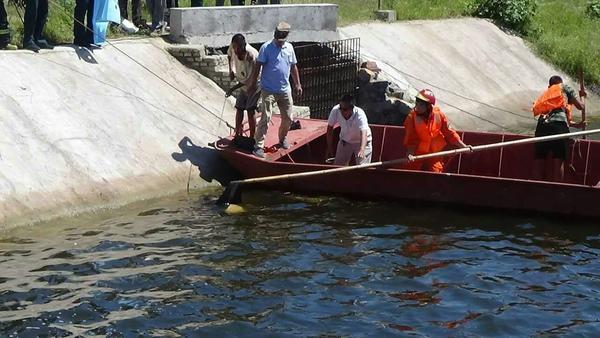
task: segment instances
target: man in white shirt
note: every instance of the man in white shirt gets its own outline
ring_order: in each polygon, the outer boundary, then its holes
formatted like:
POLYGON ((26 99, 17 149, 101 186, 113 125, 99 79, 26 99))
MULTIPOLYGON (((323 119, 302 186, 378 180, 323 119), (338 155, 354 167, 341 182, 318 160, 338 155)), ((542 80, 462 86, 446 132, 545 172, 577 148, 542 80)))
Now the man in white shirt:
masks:
POLYGON ((231 44, 228 50, 229 68, 231 80, 236 79, 239 83, 226 92, 227 97, 231 95, 235 89, 242 88, 237 98, 235 106, 237 110, 236 115, 235 134, 240 137, 243 133, 243 124, 244 110, 248 111, 248 121, 250 132, 250 138, 254 138, 256 127, 255 111, 256 112, 261 91, 258 85, 252 92, 248 88, 248 82, 258 58, 258 51, 249 44, 246 43, 245 37, 241 34, 237 34, 233 36, 231 44))
POLYGON ((353 97, 350 95, 345 95, 340 101, 339 105, 334 106, 329 116, 327 132, 327 159, 333 155, 333 140, 334 142, 333 130, 336 125, 340 126, 340 133, 336 151, 334 164, 339 165, 348 165, 354 154, 356 164, 367 164, 371 162, 372 148, 372 138, 366 114, 362 109, 353 105, 353 97))

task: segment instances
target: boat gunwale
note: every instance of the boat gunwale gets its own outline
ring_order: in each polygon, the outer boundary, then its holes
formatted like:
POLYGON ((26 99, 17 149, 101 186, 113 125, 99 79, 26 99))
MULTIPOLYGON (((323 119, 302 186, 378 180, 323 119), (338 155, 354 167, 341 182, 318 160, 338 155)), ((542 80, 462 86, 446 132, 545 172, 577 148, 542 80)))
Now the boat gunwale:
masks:
MULTIPOLYGON (((489 176, 457 173, 438 173, 419 170, 415 170, 392 168, 359 168, 354 171, 358 172, 362 171, 365 172, 377 170, 384 170, 391 173, 417 173, 428 176, 433 175, 453 176, 465 178, 488 179, 492 181, 496 181, 522 183, 560 187, 566 187, 587 188, 600 191, 600 187, 595 186, 561 182, 555 182, 536 180, 532 180, 516 178, 509 178, 489 176)), ((274 166, 299 167, 312 168, 316 170, 309 170, 314 171, 326 169, 335 169, 343 166, 325 164, 294 162, 269 161, 260 159, 253 155, 240 152, 232 152, 224 151, 237 156, 241 156, 259 163, 274 166)), ((273 175, 300 173, 309 171, 305 170, 281 173, 278 169, 278 173, 273 173, 273 175)))
MULTIPOLYGON (((327 133, 320 128, 310 134, 300 142, 295 144, 289 149, 276 152, 279 156, 275 158, 265 159, 261 159, 250 153, 227 147, 216 147, 219 152, 226 153, 252 160, 258 163, 270 165, 281 165, 310 168, 315 168, 313 171, 338 168, 343 166, 328 164, 298 162, 283 162, 282 159, 326 134, 327 133)), ((540 180, 517 178, 489 176, 459 173, 438 173, 419 170, 413 170, 394 168, 360 168, 355 171, 378 170, 385 170, 393 173, 412 172, 418 172, 422 174, 452 176, 494 180, 508 182, 513 182, 561 187, 576 187, 600 190, 598 186, 593 184, 589 185, 563 182, 555 182, 540 180)), ((465 133, 485 135, 486 134, 510 136, 524 138, 529 138, 532 136, 508 133, 504 134, 466 131, 458 131, 463 134, 465 133)), ((370 124, 370 126, 380 127, 384 129, 391 128, 404 129, 404 126, 397 126, 370 124)), ((306 172, 306 170, 299 170, 301 171, 285 172, 288 174, 306 172)), ((586 142, 600 142, 593 140, 583 140, 586 142)), ((301 120, 312 120, 310 119, 298 119, 301 120)), ((276 175, 281 174, 279 171, 276 175)), ((326 124, 325 120, 322 121, 326 124)))

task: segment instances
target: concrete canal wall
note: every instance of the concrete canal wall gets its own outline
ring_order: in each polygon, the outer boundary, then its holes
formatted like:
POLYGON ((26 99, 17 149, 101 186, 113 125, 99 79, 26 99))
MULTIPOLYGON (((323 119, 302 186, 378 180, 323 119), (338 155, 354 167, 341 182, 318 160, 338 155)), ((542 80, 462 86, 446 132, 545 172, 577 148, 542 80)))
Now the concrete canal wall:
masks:
POLYGON ((273 32, 278 22, 283 20, 291 24, 292 30, 289 37, 289 41, 313 41, 318 42, 329 41, 338 39, 337 26, 338 6, 333 4, 309 4, 303 5, 238 6, 226 7, 171 8, 171 24, 170 39, 180 44, 201 44, 214 47, 220 47, 229 45, 232 35, 242 32, 246 37, 247 41, 251 43, 261 43, 273 38, 273 32))
MULTIPOLYGON (((219 56, 206 56, 202 45, 172 46, 159 39, 118 41, 94 51, 62 47, 36 54, 27 51, 0 52, 0 230, 17 225, 34 223, 52 217, 119 205, 186 189, 189 176, 192 188, 206 186, 207 182, 199 178, 198 167, 206 181, 223 181, 227 173, 206 145, 230 130, 217 119, 224 107, 223 118, 233 124, 233 99, 224 102, 223 90, 214 82, 197 71, 207 70, 206 74, 225 87, 228 81, 219 56), (183 62, 194 69, 188 68, 171 55, 169 51, 183 62)), ((545 86, 550 75, 560 73, 534 55, 520 38, 506 34, 487 21, 474 19, 461 19, 388 24, 368 23, 340 28, 341 38, 361 37, 363 58, 377 61, 387 77, 408 92, 424 87, 433 88, 456 128, 468 130, 499 130, 485 120, 528 133, 532 133, 534 121, 529 114, 530 104, 545 86), (434 87, 430 83, 472 98, 478 103, 434 87), (510 110, 513 114, 493 109, 488 104, 510 110), (458 108, 480 116, 475 118, 458 108), (409 77, 404 72, 417 76, 420 80, 409 77)), ((276 6, 244 7, 248 14, 241 15, 238 8, 174 9, 174 17, 191 26, 176 25, 188 43, 199 37, 215 37, 206 43, 222 46, 227 45, 233 33, 255 31, 250 40, 256 42, 268 40, 277 21, 288 20, 294 28, 290 39, 316 41, 338 38, 335 26, 337 7, 328 5, 297 6, 276 6), (216 16, 212 25, 199 25, 195 20, 208 14, 216 16), (275 10, 278 15, 264 15, 263 10, 275 10), (247 21, 254 17, 266 18, 255 22, 247 21), (225 24, 237 21, 239 26, 225 24)), ((589 113, 597 114, 599 105, 596 97, 588 101, 589 113)))
MULTIPOLYGON (((401 22, 391 24, 383 23, 366 23, 340 28, 341 38, 360 37, 362 54, 365 59, 374 60, 389 78, 408 91, 412 88, 431 88, 440 101, 440 105, 449 116, 456 128, 470 130, 503 131, 498 125, 508 127, 511 131, 533 133, 535 122, 530 113, 532 103, 547 85, 550 75, 559 74, 574 87, 578 86, 576 82, 535 55, 521 38, 506 33, 490 22, 480 19, 466 18, 462 19, 401 22), (449 91, 474 99, 479 103, 454 94, 449 91), (512 113, 492 108, 487 105, 499 107, 512 113), (413 78, 404 73, 417 77, 413 78)), ((599 111, 598 96, 590 97, 588 113, 597 115, 599 111)))
MULTIPOLYGON (((220 115, 224 102, 223 91, 210 80, 181 64, 166 51, 167 45, 160 39, 113 42, 116 47, 107 46, 92 53, 86 50, 63 47, 37 54, 25 51, 0 53, 0 229, 16 225, 33 223, 54 216, 73 214, 96 208, 121 205, 133 201, 186 189, 191 160, 203 170, 203 176, 210 178, 215 174, 214 154, 203 146, 230 131, 211 114, 220 115), (198 106, 115 48, 120 49, 153 72, 203 105, 198 106), (197 146, 181 140, 186 136, 197 146)), ((191 170, 192 188, 209 184, 199 179, 196 167, 191 170)), ((233 123, 233 105, 227 101, 223 118, 233 123)))

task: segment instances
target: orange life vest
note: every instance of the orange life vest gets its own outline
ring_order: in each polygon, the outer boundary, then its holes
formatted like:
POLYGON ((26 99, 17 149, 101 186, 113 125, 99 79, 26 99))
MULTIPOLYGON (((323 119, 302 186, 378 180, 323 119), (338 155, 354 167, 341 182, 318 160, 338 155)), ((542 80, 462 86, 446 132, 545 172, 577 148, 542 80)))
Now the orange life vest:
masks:
POLYGON ((555 110, 562 109, 566 113, 568 121, 572 121, 572 112, 571 105, 569 104, 565 94, 563 92, 562 88, 562 84, 556 84, 549 87, 535 102, 532 109, 534 116, 545 115, 550 113, 555 110))
POLYGON ((458 142, 460 139, 459 135, 449 127, 447 119, 444 113, 436 106, 434 106, 432 112, 427 120, 417 115, 415 110, 411 111, 404 124, 406 135, 405 133, 404 145, 408 147, 411 146, 416 146, 415 155, 422 155, 442 151, 447 146, 447 142, 458 142))

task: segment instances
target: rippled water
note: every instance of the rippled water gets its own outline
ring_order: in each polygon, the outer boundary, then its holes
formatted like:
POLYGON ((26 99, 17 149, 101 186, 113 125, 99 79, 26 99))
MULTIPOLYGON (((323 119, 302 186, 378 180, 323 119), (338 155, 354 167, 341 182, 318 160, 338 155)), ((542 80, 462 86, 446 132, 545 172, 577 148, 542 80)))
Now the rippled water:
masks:
POLYGON ((128 207, 100 221, 89 218, 0 233, 0 336, 108 336, 112 337, 285 336, 511 336, 548 335, 598 336, 600 332, 600 225, 469 211, 455 211, 378 202, 359 202, 336 198, 318 198, 262 193, 245 194, 247 213, 228 216, 213 205, 216 192, 191 197, 181 196, 128 207))

